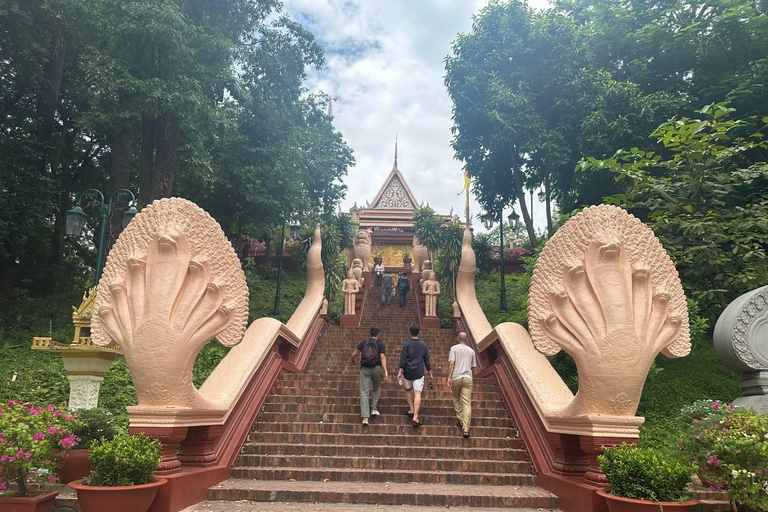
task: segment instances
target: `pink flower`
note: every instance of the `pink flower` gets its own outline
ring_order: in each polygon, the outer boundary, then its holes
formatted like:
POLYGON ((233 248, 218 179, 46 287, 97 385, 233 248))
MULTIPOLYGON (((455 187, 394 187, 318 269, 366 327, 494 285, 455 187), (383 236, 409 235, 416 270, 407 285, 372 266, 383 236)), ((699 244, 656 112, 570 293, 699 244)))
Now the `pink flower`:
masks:
POLYGON ((56 481, 56 477, 52 475, 48 475, 47 480, 50 483, 55 483, 56 481))
POLYGON ((54 410, 55 408, 56 407, 52 404, 48 404, 47 407, 48 410, 54 410))
POLYGON ((70 421, 74 420, 74 416, 68 416, 63 419, 66 421, 70 421))
POLYGON ((45 433, 41 432, 37 432, 39 433, 34 434, 31 436, 34 441, 40 441, 44 439, 45 437, 45 433))
POLYGON ((717 410, 719 408, 719 404, 720 403, 716 402, 712 405, 712 410, 717 410))
POLYGON ((4 462, 8 460, 9 458, 9 456, 7 455, 4 455, 0 456, 0 462, 4 462))
POLYGON ((57 429, 54 425, 50 425, 47 430, 48 434, 52 434, 52 435, 57 433, 57 429))
POLYGON ((5 414, 5 410, 1 407, 0 408, 0 415, 4 415, 5 414))
POLYGON ((5 490, 7 489, 7 485, 4 481, 0 480, 0 490, 5 490))
POLYGON ((729 403, 728 406, 730 409, 734 409, 735 407, 736 406, 732 403, 729 403))
POLYGON ((55 411, 54 413, 54 417, 58 417, 62 414, 61 411, 55 411))
POLYGON ((698 422, 698 421, 695 417, 692 421, 694 424, 698 422))
POLYGON ((34 416, 39 414, 39 411, 34 409, 31 409, 29 412, 29 414, 34 416))

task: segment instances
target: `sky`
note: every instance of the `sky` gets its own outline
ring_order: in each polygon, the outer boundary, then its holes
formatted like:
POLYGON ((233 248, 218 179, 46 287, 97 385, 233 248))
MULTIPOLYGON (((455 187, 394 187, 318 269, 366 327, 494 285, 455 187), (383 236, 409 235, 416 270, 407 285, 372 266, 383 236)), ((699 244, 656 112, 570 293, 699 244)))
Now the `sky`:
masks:
MULTIPOLYGON (((333 97, 334 124, 354 151, 356 163, 345 179, 348 189, 342 208, 346 212, 355 203, 361 206, 373 201, 393 166, 395 139, 398 138, 398 166, 417 200, 433 207, 438 213, 447 214, 452 210, 463 218, 464 198, 457 195, 463 187, 462 162, 455 160, 451 146, 451 102, 443 82, 444 70, 443 59, 451 52, 451 43, 459 32, 471 30, 472 16, 487 4, 488 0, 283 0, 284 11, 314 33, 326 53, 326 65, 320 70, 310 70, 306 86, 313 92, 323 91, 333 97)), ((543 206, 534 195, 534 222, 538 230, 546 226, 543 206)), ((528 0, 533 8, 546 8, 548 0, 528 0)), ((481 212, 479 205, 471 199, 470 212, 473 217, 481 212)), ((482 231, 480 223, 475 221, 474 226, 482 231)))

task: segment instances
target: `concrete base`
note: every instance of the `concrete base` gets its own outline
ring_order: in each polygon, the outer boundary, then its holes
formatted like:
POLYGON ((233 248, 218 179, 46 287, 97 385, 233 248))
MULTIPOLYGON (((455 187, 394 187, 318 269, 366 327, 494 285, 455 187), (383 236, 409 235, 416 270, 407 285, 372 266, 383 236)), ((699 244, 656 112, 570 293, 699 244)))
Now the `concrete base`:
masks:
POLYGON ((425 316, 421 321, 421 329, 440 329, 441 325, 440 318, 436 316, 425 316))
POLYGON ((768 413, 768 396, 764 395, 757 395, 755 396, 750 396, 740 397, 734 400, 734 404, 738 406, 747 408, 751 408, 758 412, 763 413, 768 413))
POLYGON ((340 319, 340 327, 355 327, 359 326, 359 318, 355 315, 342 315, 340 319))
POLYGON ((745 395, 768 395, 768 370, 761 370, 742 374, 740 385, 745 395))

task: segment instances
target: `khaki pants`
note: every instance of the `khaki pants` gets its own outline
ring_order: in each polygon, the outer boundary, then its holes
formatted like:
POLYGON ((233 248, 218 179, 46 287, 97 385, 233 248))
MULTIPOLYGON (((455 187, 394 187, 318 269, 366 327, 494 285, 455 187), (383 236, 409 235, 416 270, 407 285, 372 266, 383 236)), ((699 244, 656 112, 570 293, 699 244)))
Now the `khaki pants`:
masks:
POLYGON ((452 396, 457 419, 462 423, 464 429, 469 431, 471 420, 471 397, 473 381, 466 377, 452 381, 452 396))
POLYGON ((380 387, 383 377, 383 372, 381 366, 373 367, 361 367, 360 372, 360 405, 361 417, 366 418, 370 417, 370 406, 373 410, 377 410, 377 406, 380 394, 380 387), (372 404, 369 405, 369 395, 371 395, 372 404))

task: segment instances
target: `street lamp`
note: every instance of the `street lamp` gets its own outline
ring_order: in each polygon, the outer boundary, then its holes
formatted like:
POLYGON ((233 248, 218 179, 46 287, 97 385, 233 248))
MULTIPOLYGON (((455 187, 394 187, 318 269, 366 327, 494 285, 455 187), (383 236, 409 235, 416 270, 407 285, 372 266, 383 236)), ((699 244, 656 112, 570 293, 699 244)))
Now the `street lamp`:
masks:
POLYGON ((96 189, 88 189, 80 195, 75 207, 66 212, 65 232, 68 237, 81 238, 87 217, 82 207, 83 199, 88 196, 98 199, 101 218, 100 231, 98 242, 97 260, 94 287, 98 284, 102 271, 104 256, 107 221, 116 204, 116 199, 121 195, 130 196, 129 209, 123 213, 122 224, 124 230, 138 212, 135 206, 136 202, 135 196, 129 189, 120 189, 113 192, 109 197, 107 203, 102 192, 96 189))
MULTIPOLYGON (((286 221, 284 220, 281 227, 280 253, 279 258, 276 292, 273 310, 273 316, 278 316, 280 311, 281 284, 281 280, 283 261, 283 257, 285 238, 285 233, 286 221)), ((300 224, 293 222, 290 226, 290 237, 295 240, 300 236, 300 224)))
MULTIPOLYGON (((501 280, 500 287, 500 305, 499 312, 507 312, 507 303, 505 279, 504 258, 504 236, 503 207, 499 212, 498 219, 500 223, 500 276, 501 280)), ((486 229, 490 230, 494 222, 493 214, 489 214, 483 217, 483 223, 486 229)), ((508 217, 511 224, 512 215, 517 215, 514 212, 508 217)))
POLYGON ((514 237, 516 238, 518 237, 519 221, 519 215, 513 210, 511 214, 508 216, 508 220, 509 226, 514 232, 514 237))

